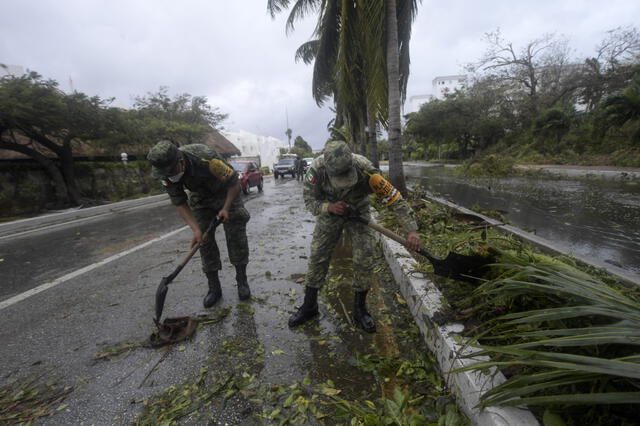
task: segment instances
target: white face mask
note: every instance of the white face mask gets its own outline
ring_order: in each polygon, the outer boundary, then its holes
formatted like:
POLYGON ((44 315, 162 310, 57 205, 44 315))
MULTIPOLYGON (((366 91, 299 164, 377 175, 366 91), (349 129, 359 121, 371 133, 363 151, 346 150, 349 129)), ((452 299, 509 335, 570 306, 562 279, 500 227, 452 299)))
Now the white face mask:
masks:
POLYGON ((184 171, 182 171, 175 175, 167 177, 167 178, 170 182, 175 183, 179 182, 183 175, 184 175, 184 171))

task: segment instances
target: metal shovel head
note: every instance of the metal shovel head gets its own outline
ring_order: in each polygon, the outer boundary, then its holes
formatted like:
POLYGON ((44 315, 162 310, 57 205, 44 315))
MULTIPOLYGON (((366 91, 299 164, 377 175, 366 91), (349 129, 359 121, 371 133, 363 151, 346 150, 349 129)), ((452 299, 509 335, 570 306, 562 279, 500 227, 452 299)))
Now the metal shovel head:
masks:
POLYGON ((162 314, 168 289, 168 277, 163 277, 156 291, 155 302, 155 315, 156 313, 155 319, 156 325, 158 325, 162 314))
POLYGON ((487 265, 492 264, 494 260, 488 257, 476 255, 463 255, 456 253, 450 252, 445 259, 429 259, 434 267, 434 273, 438 275, 473 283, 477 282, 477 278, 483 275, 486 271, 487 265))
POLYGON ((190 317, 177 317, 175 318, 167 318, 160 324, 158 324, 158 330, 150 335, 149 342, 152 347, 159 347, 180 342, 190 338, 195 332, 197 325, 197 321, 190 317))

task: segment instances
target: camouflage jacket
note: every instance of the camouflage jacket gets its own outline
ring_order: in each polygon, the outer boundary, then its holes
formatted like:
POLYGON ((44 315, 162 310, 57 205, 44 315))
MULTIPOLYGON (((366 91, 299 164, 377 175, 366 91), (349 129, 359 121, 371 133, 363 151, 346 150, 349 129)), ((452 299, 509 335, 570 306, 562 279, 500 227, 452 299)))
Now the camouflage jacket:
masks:
MULTIPOLYGON (((343 201, 355 207, 360 216, 369 217, 370 203, 369 195, 374 192, 369 184, 369 176, 365 173, 374 174, 381 174, 365 156, 352 153, 353 163, 358 175, 357 183, 353 187, 342 189, 337 189, 333 187, 327 175, 323 155, 316 158, 310 166, 305 176, 303 194, 305 206, 313 215, 328 214, 328 204, 339 201, 343 201)), ((396 215, 399 221, 407 232, 416 231, 418 228, 413 216, 411 208, 401 196, 396 202, 389 207, 396 215)))
POLYGON ((238 181, 238 173, 222 159, 214 149, 202 144, 190 144, 179 148, 184 155, 187 164, 184 176, 179 183, 174 183, 162 178, 162 183, 171 200, 172 204, 177 206, 182 205, 189 201, 190 206, 196 207, 219 204, 225 200, 228 188, 234 186, 238 181), (220 175, 216 176, 208 167, 211 160, 219 160, 234 172, 227 177, 220 175), (188 197, 185 189, 189 190, 190 193, 188 197))

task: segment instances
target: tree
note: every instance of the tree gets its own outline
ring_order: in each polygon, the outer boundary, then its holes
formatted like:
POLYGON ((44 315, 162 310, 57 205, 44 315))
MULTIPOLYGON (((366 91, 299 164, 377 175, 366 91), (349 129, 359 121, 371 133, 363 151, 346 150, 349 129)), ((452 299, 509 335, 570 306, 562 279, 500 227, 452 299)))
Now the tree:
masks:
POLYGON ((303 152, 311 154, 313 151, 311 147, 307 142, 302 136, 296 136, 295 140, 294 141, 294 147, 296 148, 300 148, 303 152))
POLYGON ((574 75, 580 70, 571 64, 567 39, 559 38, 553 34, 546 34, 541 37, 527 43, 520 51, 510 42, 504 39, 499 30, 484 35, 489 47, 479 62, 468 68, 473 71, 479 70, 492 77, 493 81, 509 84, 508 91, 514 102, 513 105, 523 127, 527 127, 538 114, 541 109, 552 107, 560 100, 571 103, 571 97, 578 88, 577 84, 565 84, 565 81, 575 80, 574 75))
POLYGON ((289 128, 288 127, 285 133, 288 139, 288 141, 289 151, 291 148, 291 142, 292 130, 289 128))
POLYGON ((57 82, 50 80, 44 80, 35 71, 20 77, 6 76, 0 80, 0 147, 22 153, 29 156, 42 165, 55 183, 58 202, 79 205, 82 201, 75 177, 72 148, 78 145, 92 142, 105 134, 105 129, 102 112, 109 101, 77 92, 66 94, 59 90, 57 82))
POLYGON ((547 110, 534 120, 533 125, 533 134, 543 138, 543 140, 553 139, 555 146, 550 146, 543 142, 542 145, 545 151, 551 152, 559 146, 561 138, 567 133, 570 127, 571 120, 567 113, 560 108, 556 107, 547 110))
POLYGON ((209 105, 206 98, 201 96, 193 96, 187 93, 175 95, 172 99, 168 94, 168 87, 162 87, 156 92, 135 98, 134 107, 132 117, 138 127, 138 132, 145 142, 145 145, 154 143, 159 139, 170 139, 183 144, 200 142, 212 129, 222 129, 221 124, 229 115, 220 112, 219 109, 209 105))
POLYGON ((586 105, 588 111, 592 110, 606 97, 626 87, 635 72, 640 71, 640 34, 635 27, 629 27, 623 28, 619 27, 608 31, 606 37, 597 45, 595 56, 585 59, 584 68, 579 95, 582 104, 586 105))
MULTIPOLYGON (((312 88, 314 99, 320 104, 332 95, 337 110, 333 128, 341 129, 346 126, 354 141, 369 139, 370 153, 376 153, 375 143, 377 120, 386 125, 390 102, 389 98, 387 69, 389 46, 387 38, 390 20, 394 22, 396 64, 398 71, 392 78, 399 86, 399 95, 404 97, 409 73, 409 43, 412 22, 416 12, 416 0, 400 0, 397 8, 394 0, 392 14, 388 15, 387 0, 364 1, 360 0, 346 2, 330 1, 299 0, 293 3, 287 22, 287 29, 292 30, 296 20, 311 12, 318 12, 318 23, 314 32, 314 39, 298 48, 296 57, 308 63, 314 62, 314 76, 312 88), (367 127, 368 135, 364 132, 367 127)), ((268 9, 273 16, 289 6, 291 0, 268 0, 268 9)), ((400 122, 400 96, 397 103, 397 132, 400 122)), ((398 174, 398 154, 392 167, 394 176, 398 174)), ((399 154, 399 172, 404 180, 399 154)), ((363 151, 362 142, 356 145, 363 151)), ((377 155, 372 159, 377 163, 377 155)))
MULTIPOLYGON (((609 96, 604 102, 603 108, 605 117, 609 125, 613 125, 621 127, 630 122, 640 122, 640 74, 636 74, 630 85, 626 88, 618 93, 609 96)), ((638 129, 633 137, 636 141, 640 141, 640 129, 638 129)))

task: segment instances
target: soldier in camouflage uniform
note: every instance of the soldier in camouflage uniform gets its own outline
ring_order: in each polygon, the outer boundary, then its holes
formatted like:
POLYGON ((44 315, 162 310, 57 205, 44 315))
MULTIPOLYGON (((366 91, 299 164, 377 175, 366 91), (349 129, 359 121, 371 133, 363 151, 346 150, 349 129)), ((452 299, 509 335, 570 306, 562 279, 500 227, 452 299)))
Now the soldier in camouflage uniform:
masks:
POLYGON ((355 292, 353 316, 355 323, 368 332, 375 332, 375 324, 371 316, 367 311, 365 302, 367 293, 371 287, 375 242, 371 229, 362 223, 348 218, 354 212, 363 217, 370 218, 370 205, 369 194, 375 192, 381 202, 392 209, 407 232, 407 246, 413 250, 419 249, 421 244, 410 206, 403 200, 399 192, 380 176, 380 171, 376 169, 370 161, 361 155, 353 154, 346 143, 339 141, 332 141, 327 143, 324 154, 315 159, 306 173, 303 191, 305 206, 317 219, 313 237, 305 282, 305 296, 303 305, 290 317, 288 324, 291 328, 301 324, 318 315, 317 293, 324 283, 332 253, 343 231, 350 237, 353 250, 354 280, 353 284, 355 292), (374 182, 383 182, 385 188, 382 192, 374 182))
POLYGON ((249 253, 246 232, 246 224, 250 217, 239 196, 240 186, 237 173, 212 148, 201 144, 186 145, 179 148, 170 141, 160 141, 150 149, 147 158, 151 162, 153 175, 160 178, 165 190, 169 194, 172 204, 176 206, 180 215, 193 232, 192 246, 202 243, 200 248, 203 270, 207 277, 209 290, 203 301, 205 308, 213 306, 222 296, 221 287, 218 272, 221 268, 220 253, 213 233, 203 242, 203 232, 215 217, 222 219, 230 262, 235 266, 238 294, 240 300, 247 300, 251 295, 246 274, 249 253), (189 190, 188 197, 185 189, 189 190))

